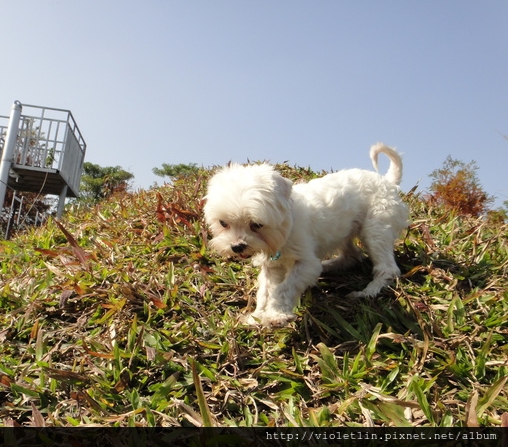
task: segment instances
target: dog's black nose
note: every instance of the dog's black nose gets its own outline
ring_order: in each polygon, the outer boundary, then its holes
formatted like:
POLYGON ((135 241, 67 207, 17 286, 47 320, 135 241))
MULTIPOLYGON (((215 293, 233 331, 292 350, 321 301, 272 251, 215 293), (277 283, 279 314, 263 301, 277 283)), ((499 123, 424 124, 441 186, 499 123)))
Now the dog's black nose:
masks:
POLYGON ((248 245, 244 243, 240 243, 238 244, 232 245, 231 248, 234 253, 240 253, 244 251, 247 246, 248 245))

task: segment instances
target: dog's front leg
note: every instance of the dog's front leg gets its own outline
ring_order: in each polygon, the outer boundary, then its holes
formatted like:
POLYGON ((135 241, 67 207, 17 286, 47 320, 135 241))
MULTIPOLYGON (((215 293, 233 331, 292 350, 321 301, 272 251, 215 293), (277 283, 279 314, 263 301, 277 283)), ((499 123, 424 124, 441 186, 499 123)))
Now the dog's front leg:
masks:
POLYGON ((282 282, 283 282, 287 271, 282 265, 278 264, 274 266, 269 266, 265 264, 262 267, 258 277, 258 289, 256 297, 256 309, 252 314, 248 315, 245 321, 247 324, 254 325, 258 324, 267 325, 271 325, 268 322, 268 316, 266 310, 269 302, 277 286, 282 282))
POLYGON ((268 266, 264 265, 260 275, 259 280, 258 300, 256 310, 246 321, 250 324, 261 324, 265 326, 284 326, 295 318, 294 309, 298 303, 298 300, 307 287, 315 283, 319 277, 322 270, 321 261, 317 258, 309 258, 296 261, 289 270, 278 267, 268 266))

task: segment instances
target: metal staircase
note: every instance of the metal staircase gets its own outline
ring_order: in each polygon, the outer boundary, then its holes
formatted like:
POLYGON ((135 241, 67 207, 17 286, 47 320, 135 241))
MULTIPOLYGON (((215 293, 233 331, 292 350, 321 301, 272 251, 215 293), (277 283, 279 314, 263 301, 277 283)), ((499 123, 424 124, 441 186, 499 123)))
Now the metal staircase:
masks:
POLYGON ((13 105, 10 117, 0 116, 0 211, 3 207, 7 188, 17 191, 25 191, 38 193, 42 195, 59 195, 57 215, 62 215, 66 197, 78 197, 81 177, 86 149, 86 144, 71 112, 67 110, 29 105, 23 105, 17 100, 13 105))

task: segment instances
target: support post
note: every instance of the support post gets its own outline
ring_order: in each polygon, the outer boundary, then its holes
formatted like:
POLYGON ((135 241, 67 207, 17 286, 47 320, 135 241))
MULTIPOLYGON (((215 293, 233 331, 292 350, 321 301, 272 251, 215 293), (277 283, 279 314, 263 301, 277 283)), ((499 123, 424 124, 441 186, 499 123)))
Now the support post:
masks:
POLYGON ((68 189, 68 185, 64 185, 62 189, 59 198, 59 200, 56 214, 58 218, 61 218, 63 214, 65 202, 67 195, 68 189))
POLYGON ((0 162, 0 211, 3 210, 6 195, 10 169, 13 161, 14 151, 18 134, 20 115, 21 117, 22 106, 19 101, 15 101, 12 107, 10 118, 0 162))

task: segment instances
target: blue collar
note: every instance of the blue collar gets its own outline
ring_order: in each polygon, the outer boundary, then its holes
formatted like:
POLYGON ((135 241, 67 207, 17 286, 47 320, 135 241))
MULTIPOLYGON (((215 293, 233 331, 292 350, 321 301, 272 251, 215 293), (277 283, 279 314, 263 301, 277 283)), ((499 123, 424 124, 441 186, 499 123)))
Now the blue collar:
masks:
POLYGON ((277 251, 274 255, 270 256, 270 260, 273 261, 278 261, 281 256, 281 252, 279 251, 277 251))

